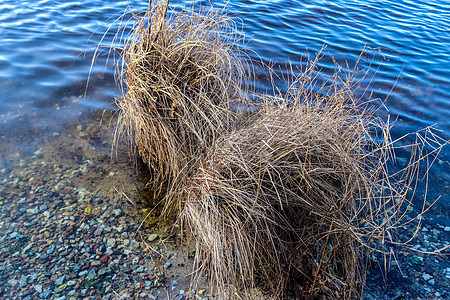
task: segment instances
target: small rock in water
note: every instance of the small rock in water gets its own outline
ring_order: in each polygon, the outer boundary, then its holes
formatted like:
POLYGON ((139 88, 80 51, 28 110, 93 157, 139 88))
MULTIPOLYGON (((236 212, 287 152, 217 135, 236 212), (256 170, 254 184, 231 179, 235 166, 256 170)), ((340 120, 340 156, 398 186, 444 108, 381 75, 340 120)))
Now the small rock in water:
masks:
POLYGON ((9 281, 8 279, 8 284, 13 287, 16 286, 18 281, 14 279, 10 279, 9 281))
POLYGON ((86 280, 92 280, 96 277, 96 273, 94 269, 91 269, 88 274, 86 278, 86 280))
POLYGON ((55 281, 55 285, 59 285, 58 286, 63 284, 65 277, 65 275, 64 275, 60 277, 55 281))
POLYGON ((179 283, 175 280, 173 280, 172 285, 173 286, 177 286, 178 284, 179 283))
POLYGON ((76 281, 75 280, 71 280, 67 282, 67 285, 70 286, 76 285, 76 281))
POLYGON ((426 281, 430 280, 432 277, 432 276, 426 273, 422 275, 422 278, 426 281))
POLYGON ((446 226, 445 228, 444 226, 444 231, 449 232, 450 230, 450 226, 446 226))
POLYGON ((47 250, 47 254, 49 254, 49 255, 53 253, 55 249, 56 245, 55 244, 51 244, 47 250))
POLYGON ((20 282, 20 285, 22 288, 26 286, 27 285, 27 281, 28 277, 27 279, 28 276, 23 276, 25 275, 21 276, 20 280, 19 284, 20 282))
POLYGON ((43 292, 39 294, 39 297, 43 299, 47 299, 50 298, 51 294, 52 294, 51 290, 47 290, 49 289, 46 290, 43 292))
POLYGON ((164 269, 167 269, 171 267, 172 265, 173 264, 168 262, 164 264, 164 269))
POLYGON ((99 251, 103 253, 106 252, 107 249, 105 245, 103 244, 99 247, 99 251))
POLYGON ((105 246, 110 247, 114 247, 116 243, 116 239, 112 238, 109 238, 107 241, 107 245, 105 246))
POLYGON ((29 283, 31 284, 34 283, 38 276, 37 273, 35 273, 31 275, 29 279, 29 283))
POLYGON ((109 258, 108 255, 105 255, 100 258, 100 262, 106 264, 107 263, 109 258))
POLYGON ((435 280, 434 279, 430 279, 428 282, 429 284, 434 285, 435 284, 435 280))
POLYGON ((42 285, 35 285, 34 288, 36 291, 36 292, 41 293, 42 291, 42 285))
POLYGON ((152 242, 153 241, 157 239, 158 237, 158 235, 156 234, 150 234, 148 237, 148 241, 152 242))

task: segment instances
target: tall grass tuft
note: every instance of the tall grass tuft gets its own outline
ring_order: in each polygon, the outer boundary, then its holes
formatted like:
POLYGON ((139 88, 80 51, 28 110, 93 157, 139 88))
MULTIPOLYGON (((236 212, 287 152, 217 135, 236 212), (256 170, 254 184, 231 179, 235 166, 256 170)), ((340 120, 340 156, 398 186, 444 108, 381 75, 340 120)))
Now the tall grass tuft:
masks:
MULTIPOLYGON (((306 296, 320 296, 336 299, 351 299, 362 297, 367 267, 373 251, 389 252, 385 245, 408 245, 397 242, 390 233, 409 220, 404 213, 411 201, 409 192, 415 190, 420 160, 420 147, 412 148, 416 150, 409 165, 397 174, 391 174, 387 167, 394 157, 394 145, 389 136, 390 125, 375 117, 376 106, 369 102, 360 102, 355 93, 358 85, 352 71, 341 78, 339 71, 329 83, 317 89, 317 82, 314 77, 317 60, 304 73, 292 79, 287 92, 272 96, 262 95, 260 110, 244 124, 232 132, 220 137, 185 190, 186 202, 182 214, 196 241, 195 271, 197 276, 207 275, 216 291, 225 298, 233 298, 233 294, 250 300, 251 287, 262 286, 278 298, 291 297, 302 299, 306 296)), ((432 136, 438 144, 444 141, 432 136)))
POLYGON ((152 183, 155 196, 164 196, 168 188, 179 183, 190 174, 191 168, 214 142, 220 132, 227 132, 234 123, 236 113, 232 107, 246 101, 246 94, 242 85, 243 80, 248 80, 250 74, 245 57, 237 46, 240 42, 235 23, 222 12, 213 9, 205 10, 192 6, 174 14, 168 14, 168 1, 150 1, 149 8, 144 14, 133 14, 135 24, 130 35, 126 38, 119 67, 119 80, 124 88, 123 97, 116 101, 120 112, 117 136, 124 134, 129 137, 133 147, 137 146, 140 155, 152 170, 152 183))
POLYGON ((165 197, 164 207, 177 213, 193 239, 196 248, 193 276, 193 288, 205 274, 221 298, 253 299, 251 292, 254 287, 262 287, 277 298, 317 296, 348 299, 360 297, 365 283, 366 269, 373 251, 387 252, 386 245, 409 246, 396 241, 390 232, 411 222, 406 213, 417 183, 420 163, 447 143, 426 130, 425 138, 437 146, 435 151, 425 155, 419 143, 412 148, 411 162, 402 170, 391 174, 390 165, 394 160, 395 146, 389 135, 391 125, 375 117, 378 106, 362 101, 356 94, 359 82, 355 78, 357 66, 347 73, 336 72, 325 85, 320 86, 317 80, 317 60, 311 62, 309 68, 287 80, 288 90, 270 95, 252 95, 260 100, 250 104, 244 83, 252 80, 252 69, 238 46, 241 42, 235 24, 220 11, 199 9, 195 6, 169 14, 167 1, 150 1, 148 10, 142 14, 132 14, 135 24, 125 41, 118 70, 124 97, 116 100, 120 111, 116 140, 124 133, 152 172, 151 187, 157 197, 165 197), (252 111, 243 118, 237 108, 242 104, 252 106, 252 111))

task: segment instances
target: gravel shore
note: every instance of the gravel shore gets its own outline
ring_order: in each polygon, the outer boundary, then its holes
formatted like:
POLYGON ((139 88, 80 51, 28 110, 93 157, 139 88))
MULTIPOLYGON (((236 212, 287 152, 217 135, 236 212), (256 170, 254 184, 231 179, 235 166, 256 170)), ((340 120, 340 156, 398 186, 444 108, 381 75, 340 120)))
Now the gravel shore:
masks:
MULTIPOLYGON (((99 125, 99 120, 106 117, 97 113, 76 123, 63 126, 57 131, 51 130, 42 134, 30 133, 26 136, 27 146, 19 143, 25 137, 15 134, 3 134, 2 139, 10 142, 1 144, 0 180, 0 299, 187 299, 211 299, 206 288, 195 291, 189 289, 189 274, 192 270, 192 261, 185 246, 181 244, 177 230, 150 215, 141 226, 141 222, 149 211, 144 189, 146 181, 145 173, 128 157, 126 148, 121 145, 111 160, 112 129, 107 120, 99 125)), ((397 252, 387 260, 388 274, 384 270, 384 256, 374 256, 375 264, 368 274, 368 281, 364 299, 449 299, 450 266, 448 256, 434 255, 399 248, 397 252)), ((449 212, 441 211, 437 204, 429 213, 412 244, 413 248, 423 252, 435 250, 450 244, 449 212)), ((413 233, 413 228, 407 228, 398 236, 402 241, 413 233)), ((418 212, 413 209, 408 212, 413 216, 418 212)))
POLYGON ((181 299, 189 294, 195 299, 207 299, 206 289, 190 292, 187 274, 191 271, 192 265, 177 237, 167 224, 162 224, 150 216, 141 229, 137 230, 146 211, 138 209, 140 182, 135 165, 122 148, 122 157, 111 160, 111 127, 82 124, 69 125, 60 132, 51 132, 44 134, 28 149, 19 149, 15 152, 4 153, 0 171, 0 299, 167 299, 181 299))

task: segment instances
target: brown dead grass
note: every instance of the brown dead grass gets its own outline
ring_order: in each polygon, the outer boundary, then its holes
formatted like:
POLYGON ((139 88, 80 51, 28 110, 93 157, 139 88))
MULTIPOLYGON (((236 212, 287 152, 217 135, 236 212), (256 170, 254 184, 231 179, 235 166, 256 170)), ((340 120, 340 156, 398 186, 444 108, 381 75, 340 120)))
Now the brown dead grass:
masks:
POLYGON ((152 185, 156 196, 165 195, 167 188, 180 183, 190 174, 190 169, 213 143, 221 131, 226 133, 233 124, 236 116, 232 106, 246 101, 246 95, 242 85, 243 79, 248 80, 250 74, 245 57, 237 47, 239 41, 234 23, 223 14, 212 9, 201 11, 191 8, 170 16, 167 12, 167 1, 154 1, 144 15, 133 14, 135 24, 124 46, 119 67, 119 79, 125 88, 123 97, 117 100, 120 113, 116 142, 123 133, 130 139, 132 149, 137 146, 139 154, 150 167, 153 176, 152 185))
POLYGON ((150 1, 149 10, 142 15, 133 14, 135 25, 123 48, 119 69, 120 84, 124 86, 123 97, 117 100, 120 113, 116 134, 116 143, 123 133, 149 166, 153 177, 150 183, 156 197, 161 197, 166 210, 177 213, 196 247, 193 289, 205 274, 218 295, 223 298, 252 299, 253 287, 262 287, 277 298, 317 296, 348 299, 360 297, 363 291, 366 268, 372 251, 386 252, 386 244, 408 247, 408 243, 397 243, 390 233, 411 221, 405 216, 417 183, 420 162, 439 150, 446 143, 427 130, 421 142, 411 146, 411 162, 401 171, 391 175, 388 165, 393 161, 395 150, 389 134, 391 125, 373 116, 379 105, 363 101, 355 95, 359 82, 355 78, 357 66, 347 72, 337 71, 326 85, 318 87, 317 59, 298 75, 288 78, 289 90, 271 95, 261 95, 254 113, 241 119, 235 108, 240 104, 249 105, 243 82, 252 79, 251 69, 239 48, 235 25, 221 11, 188 9, 168 16, 167 1, 150 1), (429 139, 438 147, 428 155, 421 152, 429 139))
MULTIPOLYGON (((419 162, 424 158, 419 147, 414 147, 410 164, 398 174, 390 174, 387 166, 394 157, 394 145, 389 136, 390 125, 375 117, 374 112, 378 107, 369 102, 362 103, 355 95, 358 85, 354 78, 356 68, 344 74, 336 73, 331 81, 314 92, 317 61, 312 61, 308 70, 292 80, 288 92, 272 96, 263 95, 261 108, 250 120, 231 133, 222 136, 211 150, 189 186, 185 188, 186 200, 182 214, 195 239, 196 245, 195 268, 197 276, 207 275, 216 291, 225 298, 252 298, 248 296, 252 286, 261 286, 278 298, 291 297, 298 299, 308 296, 322 296, 328 298, 351 299, 361 297, 370 256, 373 251, 390 252, 381 245, 408 245, 394 240, 391 233, 407 220, 404 213, 410 203, 410 191, 414 191, 417 180, 419 162)), ((429 133, 438 144, 444 141, 429 133)))

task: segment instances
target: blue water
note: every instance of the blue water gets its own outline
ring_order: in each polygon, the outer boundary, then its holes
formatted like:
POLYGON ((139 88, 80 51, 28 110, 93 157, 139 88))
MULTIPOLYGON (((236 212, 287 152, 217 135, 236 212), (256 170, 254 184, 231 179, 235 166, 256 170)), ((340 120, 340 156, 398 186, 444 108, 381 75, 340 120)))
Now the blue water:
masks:
MULTIPOLYGON (((447 0, 427 1, 345 1, 341 0, 333 1, 257 1, 243 0, 230 2, 226 9, 242 29, 251 58, 273 63, 282 74, 287 63, 299 64, 303 56, 313 56, 326 45, 320 65, 325 76, 334 72, 331 56, 341 64, 354 64, 365 45, 370 66, 364 60, 362 65, 369 68, 369 79, 375 74, 369 88, 373 98, 387 99, 386 108, 379 111, 379 116, 397 121, 391 132, 393 139, 434 124, 444 139, 450 139, 450 4, 447 0)), ((112 25, 102 44, 107 47, 119 24, 112 22, 120 16, 129 4, 134 11, 145 9, 147 1, 109 1, 105 0, 59 1, 17 1, 3 0, 0 4, 0 132, 2 139, 0 158, 3 167, 9 163, 1 158, 12 149, 35 149, 36 135, 52 132, 65 124, 76 122, 80 115, 97 110, 114 110, 114 98, 120 94, 114 83, 112 58, 103 50, 91 69, 92 58, 104 32, 112 25), (90 81, 86 91, 87 78, 91 70, 90 81)), ((446 147, 441 152, 429 174, 429 199, 442 197, 430 214, 429 223, 450 226, 450 147, 446 147)), ((263 72, 258 70, 258 86, 266 86, 263 72)), ((422 203, 424 191, 422 186, 419 190, 417 203, 422 203)), ((408 159, 408 153, 398 152, 399 161, 408 159)), ((216 5, 223 6, 226 1, 214 1, 216 5)), ((175 7, 182 7, 178 1, 172 1, 175 7)))

